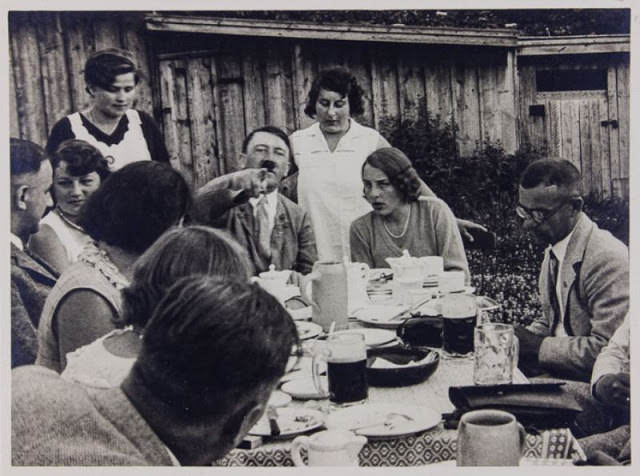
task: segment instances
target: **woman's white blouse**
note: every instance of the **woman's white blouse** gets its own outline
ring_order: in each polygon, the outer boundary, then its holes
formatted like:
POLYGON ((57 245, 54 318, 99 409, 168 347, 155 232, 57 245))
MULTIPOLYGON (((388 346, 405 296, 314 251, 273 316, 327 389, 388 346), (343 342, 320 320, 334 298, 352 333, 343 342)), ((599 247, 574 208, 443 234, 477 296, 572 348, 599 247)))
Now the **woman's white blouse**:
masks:
POLYGON ((80 253, 86 244, 92 240, 90 236, 84 232, 72 227, 61 218, 54 209, 41 218, 40 225, 48 225, 56 234, 66 252, 67 258, 70 263, 76 262, 80 253))
POLYGON ((290 138, 295 160, 299 170, 297 191, 299 203, 309 214, 311 219, 320 260, 342 260, 344 256, 350 256, 349 235, 350 224, 355 219, 371 211, 371 207, 363 197, 363 187, 361 175, 361 168, 368 155, 379 148, 388 146, 387 141, 374 129, 360 125, 354 120, 350 118, 350 128, 340 140, 335 150, 331 153, 317 122, 305 129, 294 132, 290 138))

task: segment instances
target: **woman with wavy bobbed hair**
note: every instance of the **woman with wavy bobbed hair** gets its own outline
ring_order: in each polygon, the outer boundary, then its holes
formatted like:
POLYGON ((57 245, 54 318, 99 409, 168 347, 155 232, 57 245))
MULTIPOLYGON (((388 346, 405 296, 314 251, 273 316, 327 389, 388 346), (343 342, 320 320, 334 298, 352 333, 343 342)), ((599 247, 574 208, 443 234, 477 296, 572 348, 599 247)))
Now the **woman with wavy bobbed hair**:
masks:
POLYGON ((364 197, 374 210, 352 222, 350 233, 351 257, 353 261, 366 263, 373 268, 389 268, 386 258, 402 256, 403 250, 408 250, 411 256, 443 256, 445 270, 460 270, 465 272, 467 282, 469 282, 469 269, 461 237, 454 215, 446 204, 438 198, 422 196, 420 179, 407 156, 397 148, 388 147, 375 151, 366 158, 361 170, 362 181, 364 185, 364 197))
POLYGON ((168 229, 183 222, 191 207, 191 191, 183 176, 168 164, 152 161, 142 161, 129 164, 110 175, 90 197, 81 210, 78 223, 92 239, 83 249, 76 262, 64 271, 46 299, 38 327, 38 355, 35 363, 60 371, 66 366, 66 354, 90 342, 114 329, 121 316, 121 290, 129 284, 134 262, 144 252, 168 229))
POLYGON ((53 170, 53 180, 51 193, 55 206, 41 219, 39 231, 30 237, 29 246, 32 251, 41 257, 57 271, 61 273, 70 265, 76 261, 84 246, 92 239, 78 223, 82 206, 97 189, 110 173, 107 162, 98 149, 85 141, 77 139, 70 139, 61 143, 50 159, 53 170))
POLYGON ((248 281, 250 265, 246 252, 225 232, 202 226, 190 226, 182 228, 174 228, 166 232, 144 253, 136 260, 130 285, 122 289, 122 310, 119 328, 68 354, 66 367, 62 373, 63 378, 92 387, 116 387, 127 374, 138 353, 144 330, 159 301, 166 295, 168 289, 180 278, 196 275, 214 276, 248 281))

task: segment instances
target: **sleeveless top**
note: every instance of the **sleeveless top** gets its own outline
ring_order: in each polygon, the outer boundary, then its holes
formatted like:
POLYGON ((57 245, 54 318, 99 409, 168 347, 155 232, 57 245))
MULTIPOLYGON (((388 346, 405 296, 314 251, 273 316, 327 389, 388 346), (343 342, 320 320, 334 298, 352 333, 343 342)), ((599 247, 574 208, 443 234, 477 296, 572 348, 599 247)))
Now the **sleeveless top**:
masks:
MULTIPOLYGON (((128 281, 120 273, 104 252, 93 243, 89 243, 80 255, 79 260, 64 271, 46 299, 42 312, 38 328, 38 353, 35 364, 45 366, 58 372, 62 370, 59 344, 54 317, 59 305, 68 294, 76 290, 91 290, 105 299, 111 306, 117 314, 121 314, 121 298, 120 291, 128 285, 128 281)), ((91 320, 91 315, 85 317, 91 320)))
POLYGON ((133 331, 129 328, 117 329, 94 341, 67 354, 67 364, 61 375, 64 379, 87 386, 98 388, 107 388, 118 387, 127 375, 137 358, 123 357, 117 356, 108 351, 104 345, 105 339, 112 336, 125 334, 133 331))
POLYGON ((55 208, 45 215, 40 222, 41 225, 46 224, 55 232, 62 245, 65 249, 68 260, 72 263, 76 262, 78 257, 85 245, 91 241, 91 237, 84 232, 70 226, 59 214, 55 208))
POLYGON ((363 197, 363 185, 361 175, 361 168, 367 156, 377 149, 382 136, 374 129, 360 125, 354 120, 350 118, 350 128, 340 140, 335 150, 331 152, 317 122, 307 128, 293 133, 290 138, 295 160, 299 170, 297 191, 299 203, 310 215, 320 260, 342 260, 344 256, 350 256, 349 237, 350 224, 355 219, 371 211, 371 207, 363 197))
POLYGON ((72 131, 76 138, 86 141, 97 148, 107 160, 111 171, 115 171, 132 162, 147 160, 151 160, 151 156, 148 147, 141 125, 141 119, 139 113, 133 109, 129 109, 126 113, 129 122, 128 129, 120 143, 108 145, 96 139, 84 126, 79 111, 68 116, 72 131))

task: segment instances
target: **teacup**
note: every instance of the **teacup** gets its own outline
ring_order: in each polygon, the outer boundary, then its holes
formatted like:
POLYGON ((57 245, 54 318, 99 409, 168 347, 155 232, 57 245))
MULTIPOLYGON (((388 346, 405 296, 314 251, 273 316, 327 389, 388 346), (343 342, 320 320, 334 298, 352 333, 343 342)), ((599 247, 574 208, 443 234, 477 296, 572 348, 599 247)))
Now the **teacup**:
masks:
POLYGON ((367 441, 366 437, 342 430, 328 430, 316 433, 310 437, 305 435, 296 437, 293 441, 291 447, 291 456, 295 466, 305 466, 300 453, 301 448, 306 449, 308 457, 308 466, 358 466, 359 461, 358 454, 367 441))

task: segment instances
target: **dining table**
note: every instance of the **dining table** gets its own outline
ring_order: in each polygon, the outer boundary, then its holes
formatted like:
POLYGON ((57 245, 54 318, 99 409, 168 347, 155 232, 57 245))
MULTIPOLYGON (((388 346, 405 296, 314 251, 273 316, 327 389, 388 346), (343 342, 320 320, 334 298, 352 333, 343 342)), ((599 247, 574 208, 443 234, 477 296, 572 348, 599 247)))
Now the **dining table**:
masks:
MULTIPOLYGON (((444 421, 440 420, 435 426, 427 430, 399 437, 370 439, 359 453, 359 466, 414 466, 438 463, 442 464, 455 463, 457 430, 445 428, 444 421)), ((367 403, 419 406, 429 408, 440 415, 451 412, 455 409, 449 398, 449 386, 473 385, 473 357, 451 358, 441 355, 439 365, 433 374, 425 381, 414 385, 397 387, 381 387, 369 386, 367 403)), ((584 453, 568 428, 557 428, 527 434, 521 465, 571 465, 573 460, 584 459, 584 453)), ((214 463, 221 466, 293 466, 290 450, 292 438, 284 439, 264 437, 257 447, 249 449, 236 448, 214 463)), ((293 400, 287 405, 296 408, 320 409, 328 418, 334 410, 326 399, 310 400, 293 400)), ((303 357, 296 371, 299 378, 310 377, 311 357, 303 357)), ((368 327, 350 318, 349 328, 354 331, 368 327)), ((514 383, 527 383, 527 378, 517 370, 514 374, 514 383)), ((324 426, 314 430, 323 430, 324 426)))

